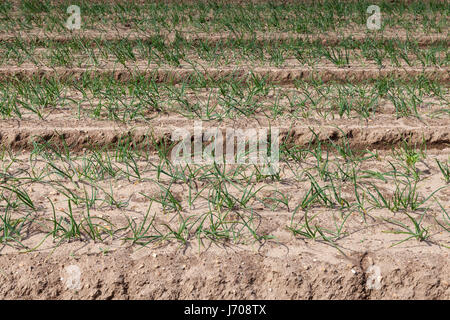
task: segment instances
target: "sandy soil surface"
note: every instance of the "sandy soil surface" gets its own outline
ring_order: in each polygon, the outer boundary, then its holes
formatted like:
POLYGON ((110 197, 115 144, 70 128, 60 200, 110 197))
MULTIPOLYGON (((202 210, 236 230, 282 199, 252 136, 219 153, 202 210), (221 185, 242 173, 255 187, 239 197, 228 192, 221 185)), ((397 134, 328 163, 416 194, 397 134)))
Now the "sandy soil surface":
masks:
POLYGON ((135 65, 131 68, 124 68, 118 65, 114 68, 95 68, 31 67, 16 67, 0 68, 0 78, 7 79, 13 78, 20 79, 59 77, 61 79, 78 79, 84 76, 99 77, 112 77, 117 80, 127 81, 134 75, 141 75, 159 82, 179 83, 199 74, 203 76, 207 74, 210 79, 217 81, 230 79, 241 80, 249 79, 252 74, 277 84, 291 84, 296 80, 320 80, 325 82, 336 81, 356 83, 367 80, 385 78, 390 75, 397 79, 406 80, 422 75, 430 79, 447 83, 450 78, 449 68, 438 68, 434 67, 418 68, 407 67, 401 68, 368 68, 364 67, 354 68, 319 67, 273 68, 256 67, 252 69, 240 66, 217 68, 208 68, 201 70, 189 68, 167 68, 161 67, 153 68, 143 61, 141 66, 135 65))
MULTIPOLYGON (((273 121, 269 123, 263 119, 251 120, 230 120, 205 124, 203 128, 227 128, 244 129, 246 124, 252 124, 267 128, 271 125, 279 124, 281 139, 287 139, 299 146, 306 146, 314 137, 313 132, 317 134, 318 141, 326 142, 331 140, 337 143, 345 141, 352 147, 357 148, 382 149, 390 149, 394 146, 402 143, 405 138, 416 144, 426 142, 428 147, 442 149, 450 144, 449 120, 434 120, 422 121, 410 119, 402 120, 382 119, 368 122, 363 121, 359 124, 354 120, 336 120, 323 123, 319 121, 293 121, 287 126, 281 122, 273 121)), ((0 144, 16 150, 28 150, 33 147, 33 141, 49 141, 61 146, 63 139, 70 145, 72 150, 79 151, 91 146, 104 147, 113 147, 117 141, 129 138, 138 145, 146 145, 150 136, 158 140, 165 139, 169 141, 174 131, 181 128, 193 133, 194 120, 187 122, 183 128, 178 125, 179 118, 174 117, 151 122, 147 124, 120 124, 109 121, 98 122, 86 120, 65 120, 51 121, 46 123, 38 120, 22 121, 18 122, 13 120, 5 121, 0 129, 0 144)))
MULTIPOLYGON (((120 232, 97 243, 87 238, 83 241, 65 242, 52 241, 47 232, 51 229, 52 223, 46 220, 52 210, 47 199, 52 200, 57 216, 63 217, 68 208, 63 191, 46 182, 26 187, 38 209, 38 225, 26 227, 28 236, 21 242, 30 250, 16 245, 5 245, 0 248, 0 298, 48 299, 302 299, 450 299, 449 256, 450 238, 440 226, 446 223, 436 202, 427 208, 425 222, 431 237, 424 241, 411 240, 395 245, 407 236, 391 233, 400 230, 392 221, 410 223, 401 212, 393 213, 385 209, 376 209, 367 214, 366 222, 358 212, 348 213, 343 236, 336 247, 325 241, 308 239, 293 235, 289 229, 293 221, 305 221, 305 211, 293 216, 293 208, 281 208, 271 200, 276 198, 276 192, 287 195, 292 202, 302 198, 308 187, 308 182, 297 183, 288 168, 282 166, 283 180, 275 183, 264 181, 255 184, 255 188, 262 188, 257 200, 253 201, 251 207, 254 212, 253 224, 258 233, 270 235, 275 238, 255 240, 249 235, 244 236, 240 243, 210 241, 204 238, 200 243, 192 235, 185 245, 169 240, 141 247, 122 240, 128 233, 120 232)), ((126 209, 117 209, 105 204, 91 209, 92 217, 105 219, 119 229, 127 224, 130 218, 142 222, 149 203, 145 195, 157 195, 159 191, 153 180, 155 174, 149 171, 138 182, 116 179, 112 182, 105 181, 99 187, 114 190, 116 199, 131 203, 126 209)), ((418 194, 427 195, 443 185, 434 158, 445 161, 450 149, 429 151, 427 160, 417 166, 425 179, 418 185, 418 194)), ((208 206, 208 195, 204 193, 191 210, 184 207, 188 190, 183 183, 172 187, 172 192, 183 204, 183 216, 201 214, 208 206)), ((342 212, 316 207, 307 213, 313 215, 315 224, 332 229, 342 212)), ((151 207, 150 215, 155 215, 157 225, 171 225, 176 228, 175 213, 162 214, 163 208, 156 204, 151 207)), ((380 151, 381 160, 369 160, 361 169, 386 171, 390 152, 380 151)), ((18 173, 30 167, 29 154, 25 153, 8 171, 18 173)), ((450 188, 444 188, 434 195, 445 208, 449 208, 450 188)), ((65 181, 65 188, 77 192, 77 185, 87 183, 81 179, 73 182, 65 181)), ((343 196, 350 201, 355 196, 350 184, 343 188, 343 196)), ((393 191, 393 186, 373 180, 386 195, 393 191)), ((83 212, 76 210, 75 219, 81 219, 83 212)), ((420 209, 413 217, 418 217, 425 213, 420 209)), ((305 164, 313 163, 315 159, 308 159, 305 164)), ((146 162, 140 162, 139 167, 146 167, 146 162)), ((40 163, 32 171, 39 171, 40 163)), ((232 190, 238 197, 240 190, 232 190)), ((48 183, 57 178, 48 177, 48 183)))
POLYGON ((20 32, 15 33, 7 32, 0 32, 0 41, 12 41, 15 39, 20 38, 26 41, 35 41, 50 40, 63 42, 78 38, 89 39, 115 40, 122 39, 135 40, 142 39, 140 40, 150 39, 155 36, 162 36, 167 43, 174 42, 176 34, 186 40, 194 42, 199 40, 206 41, 213 44, 228 39, 271 41, 299 40, 312 41, 318 41, 323 44, 330 45, 334 45, 338 44, 345 39, 352 39, 360 42, 378 40, 387 40, 404 41, 413 38, 421 46, 425 46, 440 42, 448 42, 448 34, 435 33, 429 34, 409 33, 402 30, 386 30, 381 33, 354 31, 342 30, 342 32, 329 32, 325 34, 303 34, 284 32, 271 32, 265 33, 258 31, 251 35, 243 34, 238 36, 230 32, 214 33, 197 32, 186 30, 177 30, 177 32, 167 32, 153 33, 134 31, 118 28, 118 30, 111 31, 111 30, 100 31, 90 30, 73 30, 69 35, 65 32, 50 32, 43 30, 33 30, 30 32, 20 32))
POLYGON ((388 249, 379 244, 390 240, 377 237, 374 241, 380 247, 360 246, 344 257, 325 244, 306 242, 299 240, 287 244, 278 242, 259 244, 246 248, 237 247, 227 248, 213 247, 199 254, 195 248, 180 248, 176 246, 136 249, 126 248, 112 249, 105 254, 103 245, 64 245, 52 254, 41 252, 22 254, 2 254, 0 258, 0 297, 4 299, 203 299, 450 299, 449 275, 450 271, 448 249, 425 244, 412 244, 396 249, 388 249))

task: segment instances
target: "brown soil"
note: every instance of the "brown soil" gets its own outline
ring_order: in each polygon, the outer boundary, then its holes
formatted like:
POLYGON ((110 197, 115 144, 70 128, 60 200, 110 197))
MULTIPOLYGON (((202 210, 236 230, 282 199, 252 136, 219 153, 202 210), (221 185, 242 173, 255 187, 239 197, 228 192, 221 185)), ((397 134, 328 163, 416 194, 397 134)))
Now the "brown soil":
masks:
POLYGON ((186 251, 173 246, 135 251, 131 249, 119 249, 105 255, 99 252, 100 245, 60 247, 57 254, 35 253, 16 255, 5 254, 0 257, 0 278, 3 284, 0 288, 0 298, 5 299, 218 299, 450 299, 450 269, 447 249, 431 249, 424 245, 398 249, 388 249, 372 252, 364 250, 354 252, 348 257, 339 256, 326 245, 299 242, 294 248, 277 243, 254 246, 253 250, 238 248, 212 248, 200 255, 192 249, 186 251), (81 272, 81 289, 68 289, 63 279, 68 276, 65 269, 69 266, 77 266, 81 272), (369 287, 372 275, 370 265, 380 267, 381 287, 377 289, 369 287))
MULTIPOLYGON (((362 32, 358 31, 352 32, 345 30, 339 33, 335 32, 330 32, 326 34, 301 34, 284 32, 282 33, 268 33, 256 32, 252 35, 240 35, 239 37, 234 34, 229 32, 217 33, 209 33, 178 30, 178 35, 191 42, 204 41, 213 44, 229 39, 268 41, 302 40, 314 42, 318 41, 325 45, 333 46, 338 44, 343 40, 352 39, 359 42, 378 40, 392 41, 390 40, 405 41, 413 38, 418 45, 423 47, 431 45, 435 43, 449 42, 449 37, 445 34, 411 34, 404 31, 386 31, 380 34, 378 33, 362 32)), ((75 38, 90 39, 101 39, 105 41, 110 41, 123 39, 134 40, 143 40, 150 39, 155 36, 162 36, 167 43, 174 42, 176 32, 168 32, 154 33, 131 31, 126 29, 114 31, 75 30, 67 34, 67 32, 61 33, 38 31, 12 33, 6 32, 0 32, 0 41, 12 41, 18 37, 26 41, 51 40, 61 42, 65 42, 75 38)))
MULTIPOLYGON (((177 124, 178 118, 169 118, 151 122, 144 126, 140 124, 134 125, 130 123, 126 125, 108 121, 97 122, 84 120, 56 121, 45 123, 41 121, 21 121, 13 120, 3 121, 0 131, 0 145, 16 150, 30 150, 33 146, 33 141, 48 141, 61 146, 63 140, 69 145, 72 150, 82 150, 91 146, 102 147, 114 146, 119 140, 129 139, 137 145, 147 146, 149 139, 153 136, 156 140, 169 139, 174 130, 181 127, 177 124)), ((413 143, 419 144, 425 142, 429 148, 444 148, 450 144, 449 120, 430 120, 424 123, 410 119, 397 121, 390 119, 385 120, 366 122, 359 124, 354 124, 355 120, 341 120, 331 121, 321 124, 316 121, 291 122, 289 126, 278 123, 280 130, 280 137, 301 146, 307 146, 313 137, 312 130, 317 134, 321 142, 333 141, 337 143, 348 142, 352 148, 361 149, 365 148, 374 149, 388 149, 401 143, 405 139, 409 139, 413 143)), ((243 120, 229 121, 218 123, 211 122, 204 127, 245 128, 243 120)), ((253 122, 256 126, 269 127, 269 122, 262 120, 244 121, 249 125, 253 122)), ((192 131, 193 121, 189 127, 188 123, 185 127, 188 131, 192 131)), ((271 122, 273 127, 277 122, 271 122)))
POLYGON ((58 67, 54 68, 44 67, 32 68, 14 67, 2 68, 0 70, 0 79, 7 79, 14 78, 21 79, 57 77, 61 79, 78 79, 86 75, 94 77, 113 77, 117 80, 126 81, 135 75, 142 75, 160 82, 180 83, 198 74, 202 75, 207 74, 210 79, 216 81, 229 79, 244 80, 251 78, 251 72, 258 77, 264 77, 268 81, 277 84, 291 84, 297 80, 321 80, 325 82, 335 81, 355 83, 364 81, 389 77, 404 80, 409 80, 422 74, 431 80, 449 83, 450 75, 448 68, 391 68, 373 69, 360 67, 359 69, 355 68, 294 68, 279 69, 275 68, 257 68, 250 69, 246 67, 224 68, 207 68, 202 70, 169 68, 143 69, 129 69, 119 68, 115 69, 73 68, 64 68, 58 67))

